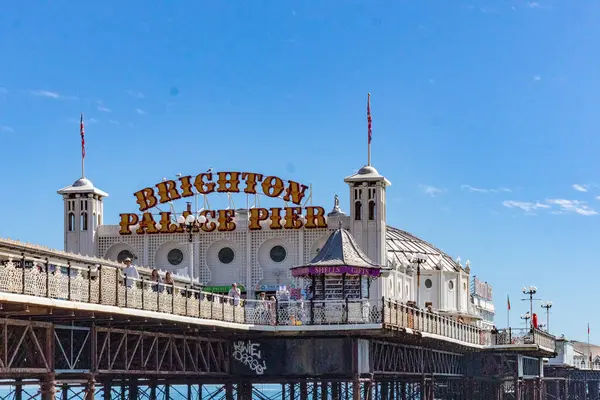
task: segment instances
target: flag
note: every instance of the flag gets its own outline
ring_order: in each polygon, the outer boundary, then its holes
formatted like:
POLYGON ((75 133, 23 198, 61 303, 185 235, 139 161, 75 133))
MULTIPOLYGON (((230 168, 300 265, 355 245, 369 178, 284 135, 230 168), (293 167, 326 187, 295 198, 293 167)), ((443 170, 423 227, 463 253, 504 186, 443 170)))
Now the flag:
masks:
POLYGON ((369 92, 368 97, 367 111, 368 127, 368 142, 370 145, 372 138, 372 121, 370 107, 370 94, 369 92))
POLYGON ((85 133, 84 130, 83 113, 81 113, 80 126, 81 141, 82 151, 82 158, 85 158, 85 136, 84 138, 85 133))
POLYGON ((507 308, 509 312, 511 309, 511 305, 509 295, 507 295, 507 308))

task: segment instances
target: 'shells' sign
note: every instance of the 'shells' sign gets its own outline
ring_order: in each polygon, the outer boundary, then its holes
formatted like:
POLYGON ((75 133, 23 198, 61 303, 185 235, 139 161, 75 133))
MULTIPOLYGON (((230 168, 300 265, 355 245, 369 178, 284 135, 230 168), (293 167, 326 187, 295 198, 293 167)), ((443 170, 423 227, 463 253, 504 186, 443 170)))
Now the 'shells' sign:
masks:
MULTIPOLYGON (((184 227, 172 222, 172 215, 169 211, 158 214, 159 221, 156 221, 153 214, 146 211, 158 205, 200 194, 205 195, 213 193, 229 193, 262 194, 272 198, 281 198, 285 201, 298 205, 298 207, 272 208, 253 208, 249 210, 249 230, 262 230, 261 222, 270 219, 269 229, 277 229, 322 228, 327 227, 324 208, 316 206, 304 207, 304 218, 302 212, 301 201, 306 195, 307 186, 291 180, 285 181, 278 177, 246 172, 226 172, 210 173, 206 172, 195 176, 182 176, 176 180, 167 180, 134 193, 139 209, 142 213, 141 217, 134 213, 121 214, 120 235, 131 235, 131 227, 138 226, 136 234, 184 233, 184 227)), ((193 228, 193 232, 231 231, 235 230, 235 210, 228 209, 224 210, 203 210, 200 214, 205 222, 196 224, 193 228)), ((185 217, 193 213, 188 210, 181 214, 185 217)))

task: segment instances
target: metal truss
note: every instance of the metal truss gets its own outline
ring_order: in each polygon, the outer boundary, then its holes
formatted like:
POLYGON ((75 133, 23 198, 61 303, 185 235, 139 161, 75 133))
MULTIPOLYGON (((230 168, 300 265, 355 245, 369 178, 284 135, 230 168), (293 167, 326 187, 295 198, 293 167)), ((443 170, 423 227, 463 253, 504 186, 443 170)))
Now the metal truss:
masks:
POLYGON ((226 376, 229 371, 229 349, 227 340, 202 338, 202 337, 108 328, 94 328, 95 344, 97 349, 94 353, 94 364, 98 373, 116 374, 141 374, 197 375, 226 376))
POLYGON ((59 373, 64 372, 89 372, 92 368, 92 332, 91 328, 83 327, 54 325, 54 349, 55 371, 59 373))
POLYGON ((47 373, 51 371, 53 366, 53 358, 51 342, 52 340, 52 325, 47 323, 4 319, 0 321, 0 374, 15 373, 25 376, 32 374, 47 373))
POLYGON ((373 373, 377 375, 409 375, 422 374, 432 376, 461 376, 465 374, 465 363, 464 356, 461 354, 421 347, 404 345, 395 343, 378 341, 371 342, 371 353, 373 368, 373 373))

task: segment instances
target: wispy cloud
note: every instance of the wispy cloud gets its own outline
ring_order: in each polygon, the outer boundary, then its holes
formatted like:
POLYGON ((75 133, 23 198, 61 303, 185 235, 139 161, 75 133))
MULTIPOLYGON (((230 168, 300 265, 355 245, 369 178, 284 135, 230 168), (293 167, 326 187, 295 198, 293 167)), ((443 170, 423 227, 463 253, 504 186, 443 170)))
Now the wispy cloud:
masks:
POLYGON ((141 109, 137 108, 136 111, 137 113, 141 115, 145 114, 145 111, 141 109))
POLYGON ((135 98, 139 99, 143 99, 144 97, 143 93, 135 91, 129 90, 125 92, 135 98))
POLYGON ((97 107, 96 107, 98 111, 105 112, 109 113, 112 112, 110 109, 105 106, 101 100, 98 100, 97 103, 97 107))
POLYGON ((588 190, 590 185, 584 184, 573 184, 572 186, 574 190, 581 192, 587 192, 588 190))
POLYGON ((461 189, 466 190, 470 192, 481 193, 497 193, 508 192, 512 192, 510 189, 502 187, 498 188, 489 188, 491 189, 474 187, 470 185, 463 184, 462 186, 461 184, 461 189))
POLYGON ((425 194, 431 196, 431 197, 435 197, 440 194, 444 192, 444 190, 430 185, 426 185, 420 184, 419 187, 425 194))
POLYGON ((99 122, 99 120, 92 117, 93 118, 89 118, 88 121, 89 123, 94 124, 99 122))
POLYGON ((3 125, 0 125, 0 132, 10 133, 14 133, 15 131, 12 127, 3 125))
POLYGON ((57 92, 45 90, 30 90, 29 93, 34 96, 52 99, 73 100, 77 100, 78 98, 74 96, 68 96, 60 94, 57 92))
POLYGON ((538 209, 547 209, 551 207, 546 204, 538 202, 528 202, 508 200, 502 203, 505 207, 512 208, 517 208, 522 210, 528 213, 530 213, 538 209))
POLYGON ((548 211, 552 214, 560 214, 573 213, 584 216, 589 216, 598 215, 597 211, 589 206, 586 201, 561 199, 547 199, 543 202, 530 202, 507 200, 502 203, 505 207, 512 208, 517 208, 522 210, 526 213, 530 214, 539 209, 544 209, 548 211))
POLYGON ((42 97, 57 99, 61 97, 59 94, 60 93, 44 90, 31 90, 30 93, 35 96, 42 97))
POLYGON ((541 4, 537 2, 533 1, 532 2, 528 2, 527 5, 528 8, 541 8, 541 4))
POLYGON ((542 79, 540 75, 534 75, 533 78, 533 80, 537 82, 537 81, 541 81, 541 79, 542 79))
POLYGON ((0 94, 7 94, 8 92, 9 91, 5 88, 1 86, 0 87, 0 94))
POLYGON ((119 125, 119 122, 115 120, 111 119, 110 119, 107 121, 111 124, 115 125, 119 125))
POLYGON ((558 206, 560 212, 566 213, 570 212, 585 216, 598 215, 598 212, 587 205, 587 202, 577 200, 557 199, 548 199, 547 203, 558 206))

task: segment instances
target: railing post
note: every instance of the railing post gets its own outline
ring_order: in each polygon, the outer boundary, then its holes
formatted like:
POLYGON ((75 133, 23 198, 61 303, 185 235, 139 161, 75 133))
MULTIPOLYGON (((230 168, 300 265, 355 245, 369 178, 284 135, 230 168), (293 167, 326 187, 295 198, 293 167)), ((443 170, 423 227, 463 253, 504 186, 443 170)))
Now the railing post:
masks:
POLYGON ((91 303, 91 290, 92 284, 91 267, 92 266, 88 265, 88 303, 91 303))
POLYGON ((157 297, 157 312, 160 312, 160 299, 161 287, 164 291, 164 287, 159 285, 161 285, 163 284, 159 282, 158 284, 157 297))
POLYGON ((200 290, 198 293, 198 317, 201 318, 201 307, 202 297, 202 293, 200 290))
POLYGON ((222 306, 222 319, 220 320, 224 321, 225 319, 225 300, 224 302, 225 298, 224 297, 220 297, 222 306))
POLYGON ((275 326, 278 326, 279 324, 279 313, 278 300, 276 297, 275 302, 275 326))
POLYGON ((172 284, 171 302, 171 313, 174 314, 174 306, 175 290, 174 281, 172 284))
POLYGON ((70 302, 71 298, 71 263, 69 260, 67 263, 68 287, 68 299, 70 302))
POLYGON ((141 309, 143 310, 145 309, 144 304, 144 294, 145 284, 144 277, 142 277, 141 280, 141 302, 142 306, 141 309))
MULTIPOLYGON (((116 284, 115 282, 116 288, 116 292, 115 290, 116 295, 115 302, 115 306, 118 306, 119 304, 119 268, 116 268, 115 270, 116 284)), ((124 283, 126 283, 125 281, 124 283)))
MULTIPOLYGON (((382 310, 381 319, 381 323, 384 324, 385 324, 385 297, 383 296, 381 297, 382 301, 382 305, 381 312, 382 310)), ((374 321, 372 322, 377 322, 375 321, 374 321)))
POLYGON ((213 316, 213 307, 214 301, 214 297, 211 293, 210 304, 210 319, 214 319, 213 316))
MULTIPOLYGON (((124 285, 125 295, 124 293, 125 299, 125 307, 128 308, 128 289, 127 280, 127 275, 125 274, 123 275, 124 281, 124 285)), ((132 287, 133 285, 136 282, 133 282, 132 287)))
POLYGON ((310 325, 314 325, 314 301, 312 298, 310 301, 310 325))
POLYGON ((348 324, 349 322, 349 301, 348 297, 346 297, 345 302, 345 324, 348 324))
POLYGON ((49 298, 49 262, 47 256, 45 259, 46 285, 46 298, 49 298))
POLYGON ((189 298, 188 287, 186 284, 185 289, 185 316, 189 315, 188 314, 188 302, 189 298))
POLYGON ((22 273, 22 292, 24 295, 26 291, 25 282, 26 278, 25 271, 25 255, 26 254, 22 253, 21 265, 22 273))
MULTIPOLYGON (((236 321, 236 317, 235 319, 236 314, 236 310, 235 297, 232 301, 233 311, 233 320, 234 324, 236 321)), ((239 305, 239 301, 238 299, 238 303, 239 305)))
POLYGON ((102 266, 100 265, 98 265, 98 278, 99 286, 98 284, 99 290, 99 299, 98 304, 102 304, 102 266))

